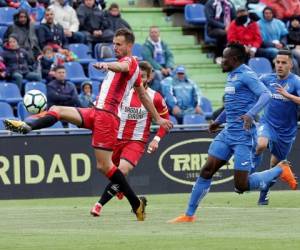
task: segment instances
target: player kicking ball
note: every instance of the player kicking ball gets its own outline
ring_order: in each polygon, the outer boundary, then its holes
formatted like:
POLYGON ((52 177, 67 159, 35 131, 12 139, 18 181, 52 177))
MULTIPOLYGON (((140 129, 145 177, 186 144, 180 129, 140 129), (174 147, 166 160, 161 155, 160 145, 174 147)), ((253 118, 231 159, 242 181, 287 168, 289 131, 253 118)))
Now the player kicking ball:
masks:
MULTIPOLYGON (((150 128, 152 117, 150 113, 146 109, 141 102, 136 91, 132 89, 126 99, 122 103, 120 114, 120 125, 118 133, 118 139, 113 152, 112 161, 124 175, 128 175, 130 171, 132 171, 138 163, 144 152, 150 133, 150 128)), ((140 62, 139 65, 141 71, 142 81, 145 88, 160 116, 165 119, 169 119, 168 109, 164 100, 160 94, 148 87, 148 82, 150 81, 152 68, 148 62, 140 62)), ((106 187, 101 197, 91 210, 91 214, 94 216, 100 216, 103 206, 111 200, 116 195, 120 200, 123 196, 119 189, 119 186, 111 182, 106 187)), ((156 151, 159 145, 160 140, 163 138, 167 131, 162 127, 160 127, 155 136, 148 146, 147 152, 152 153, 156 151)))
POLYGON ((227 81, 225 88, 225 109, 209 127, 210 132, 216 131, 222 123, 227 123, 225 128, 219 133, 210 145, 208 152, 208 159, 200 171, 200 175, 196 181, 191 193, 186 213, 168 222, 171 223, 194 222, 196 219, 195 214, 198 206, 209 191, 214 174, 234 155, 234 184, 236 192, 241 193, 254 190, 263 190, 270 185, 271 182, 279 178, 290 185, 291 189, 297 189, 297 183, 289 165, 285 162, 278 163, 274 168, 262 172, 250 173, 253 163, 252 164, 254 142, 256 135, 256 128, 253 122, 254 117, 270 102, 271 96, 269 91, 256 75, 245 63, 247 56, 244 46, 239 44, 229 44, 225 49, 223 53, 222 66, 223 72, 228 72, 227 81))

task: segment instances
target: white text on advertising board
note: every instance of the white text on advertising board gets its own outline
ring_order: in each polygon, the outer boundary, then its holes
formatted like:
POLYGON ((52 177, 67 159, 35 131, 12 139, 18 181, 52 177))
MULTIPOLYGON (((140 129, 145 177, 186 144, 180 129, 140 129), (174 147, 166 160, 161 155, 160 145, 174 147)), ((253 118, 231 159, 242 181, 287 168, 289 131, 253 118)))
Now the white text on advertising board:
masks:
MULTIPOLYGON (((210 138, 198 138, 182 141, 171 146, 164 151, 162 153, 159 159, 159 168, 164 175, 169 179, 178 183, 189 185, 193 185, 197 177, 199 176, 201 168, 206 161, 208 156, 207 152, 197 152, 197 149, 205 143, 208 144, 213 140, 210 138)), ((228 164, 221 168, 214 176, 212 184, 215 185, 220 184, 231 181, 233 178, 232 174, 233 172, 233 160, 231 159, 228 164)))

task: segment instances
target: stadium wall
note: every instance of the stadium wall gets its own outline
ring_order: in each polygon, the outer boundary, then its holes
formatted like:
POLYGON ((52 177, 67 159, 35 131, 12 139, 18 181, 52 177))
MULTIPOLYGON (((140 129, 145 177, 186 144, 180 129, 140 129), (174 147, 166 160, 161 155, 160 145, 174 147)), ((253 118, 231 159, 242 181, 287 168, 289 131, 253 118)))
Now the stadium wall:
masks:
MULTIPOLYGON (((67 135, 8 136, 0 137, 0 199, 14 199, 60 197, 91 196, 99 195, 109 181, 96 171, 93 150, 90 144, 91 139, 89 134, 75 135, 67 135)), ((205 131, 174 131, 161 141, 158 152, 152 155, 146 154, 128 178, 131 185, 139 194, 177 193, 190 192, 194 181, 207 157, 207 152, 210 141, 214 138, 205 131)), ((224 166, 215 177, 213 181, 212 191, 233 191, 233 159, 228 165, 224 166)), ((300 150, 300 139, 297 138, 289 159, 295 167, 296 175, 300 177, 300 158, 297 154, 300 150)), ((279 181, 273 188, 283 190, 288 189, 287 185, 279 181)), ((266 154, 263 166, 268 167, 268 157, 266 154)))

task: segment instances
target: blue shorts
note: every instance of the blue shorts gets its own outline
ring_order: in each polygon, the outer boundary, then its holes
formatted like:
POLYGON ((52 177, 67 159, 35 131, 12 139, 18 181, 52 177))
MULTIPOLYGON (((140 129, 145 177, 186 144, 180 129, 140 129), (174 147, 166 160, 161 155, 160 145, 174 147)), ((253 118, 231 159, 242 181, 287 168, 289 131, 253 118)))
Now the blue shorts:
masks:
POLYGON ((234 155, 234 170, 248 171, 248 173, 251 169, 253 164, 252 161, 253 157, 253 153, 254 138, 250 137, 249 140, 253 141, 252 145, 241 142, 240 144, 228 138, 228 136, 224 130, 218 134, 218 135, 210 145, 208 152, 209 155, 224 161, 228 161, 234 155))
POLYGON ((288 139, 284 138, 284 139, 267 123, 261 123, 258 128, 257 131, 257 136, 260 137, 264 137, 268 138, 269 142, 268 146, 270 151, 279 161, 287 159, 287 156, 291 150, 295 137, 289 138, 288 139))

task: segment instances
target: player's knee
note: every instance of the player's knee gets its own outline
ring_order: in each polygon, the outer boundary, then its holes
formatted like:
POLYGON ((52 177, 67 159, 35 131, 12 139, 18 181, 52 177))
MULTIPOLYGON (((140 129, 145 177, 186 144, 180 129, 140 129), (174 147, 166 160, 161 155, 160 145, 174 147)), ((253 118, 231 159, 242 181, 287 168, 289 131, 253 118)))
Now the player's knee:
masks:
POLYGON ((211 179, 213 177, 214 171, 213 167, 211 165, 207 164, 205 164, 201 170, 200 175, 202 177, 206 179, 211 179))
POLYGON ((267 148, 267 144, 258 144, 256 148, 256 154, 258 155, 263 153, 266 149, 267 148))

